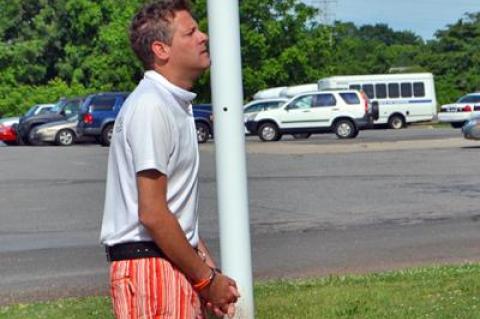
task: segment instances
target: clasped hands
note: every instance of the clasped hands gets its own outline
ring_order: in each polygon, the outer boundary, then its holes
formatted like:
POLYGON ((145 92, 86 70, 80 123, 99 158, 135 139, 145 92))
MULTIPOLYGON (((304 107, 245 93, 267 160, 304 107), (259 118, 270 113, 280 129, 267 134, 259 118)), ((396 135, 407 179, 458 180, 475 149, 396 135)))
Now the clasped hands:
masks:
POLYGON ((235 281, 227 276, 217 272, 209 285, 200 291, 200 296, 205 302, 207 309, 212 312, 215 316, 220 317, 227 315, 231 319, 235 313, 235 304, 240 296, 235 281))

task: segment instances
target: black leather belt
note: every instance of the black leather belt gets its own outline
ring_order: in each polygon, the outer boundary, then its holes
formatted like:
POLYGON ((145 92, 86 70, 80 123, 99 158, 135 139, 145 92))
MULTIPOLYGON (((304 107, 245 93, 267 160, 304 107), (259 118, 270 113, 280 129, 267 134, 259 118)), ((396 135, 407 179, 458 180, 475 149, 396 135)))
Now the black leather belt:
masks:
POLYGON ((154 257, 158 257, 162 258, 167 259, 165 255, 162 251, 154 242, 150 241, 143 241, 139 242, 134 242, 118 244, 113 246, 105 246, 106 250, 107 260, 111 262, 116 261, 136 259, 154 257))

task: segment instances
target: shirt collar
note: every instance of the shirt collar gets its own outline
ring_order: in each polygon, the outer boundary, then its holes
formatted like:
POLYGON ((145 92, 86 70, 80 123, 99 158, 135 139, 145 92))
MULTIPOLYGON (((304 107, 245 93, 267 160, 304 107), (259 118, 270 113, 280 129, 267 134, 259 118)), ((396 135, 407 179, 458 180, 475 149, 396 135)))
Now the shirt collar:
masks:
POLYGON ((164 76, 157 72, 152 70, 144 72, 144 77, 162 85, 165 88, 178 99, 185 103, 188 107, 193 100, 198 95, 194 93, 179 87, 167 80, 164 76))

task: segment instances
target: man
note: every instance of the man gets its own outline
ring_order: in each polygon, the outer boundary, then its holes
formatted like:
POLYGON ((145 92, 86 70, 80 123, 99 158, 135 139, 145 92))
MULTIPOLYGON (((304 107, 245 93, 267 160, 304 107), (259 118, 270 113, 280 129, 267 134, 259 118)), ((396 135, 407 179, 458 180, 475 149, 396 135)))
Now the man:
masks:
POLYGON ((199 238, 197 206, 198 197, 197 178, 199 164, 195 125, 190 104, 196 95, 188 91, 198 77, 210 64, 207 48, 208 37, 199 30, 197 24, 190 14, 188 0, 164 0, 145 6, 133 19, 130 29, 130 40, 132 48, 147 70, 144 77, 126 101, 117 118, 112 139, 109 157, 105 204, 101 235, 101 241, 106 247, 108 257, 111 262, 110 269, 111 291, 115 317, 120 318, 204 318, 203 303, 218 316, 228 315, 233 316, 235 303, 239 297, 235 282, 218 271, 203 241, 199 238))

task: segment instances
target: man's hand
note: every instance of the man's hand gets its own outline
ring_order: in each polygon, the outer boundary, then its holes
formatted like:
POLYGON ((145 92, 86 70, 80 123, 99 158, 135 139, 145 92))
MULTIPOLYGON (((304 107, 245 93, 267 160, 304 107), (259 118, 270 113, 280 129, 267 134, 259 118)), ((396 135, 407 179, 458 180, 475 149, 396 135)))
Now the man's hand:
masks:
MULTIPOLYGON (((206 304, 207 309, 212 312, 212 313, 218 317, 222 317, 226 315, 230 318, 234 318, 232 317, 234 316, 236 311, 234 302, 227 305, 222 306, 222 308, 221 308, 217 306, 213 306, 212 303, 208 302, 206 304)), ((232 286, 230 286, 230 288, 235 295, 239 297, 240 296, 237 290, 232 286)))
POLYGON ((203 299, 207 301, 206 306, 210 310, 218 317, 222 316, 227 315, 231 318, 235 313, 235 304, 240 296, 237 289, 236 284, 234 280, 222 274, 217 273, 210 285, 201 291, 200 294, 203 299))

